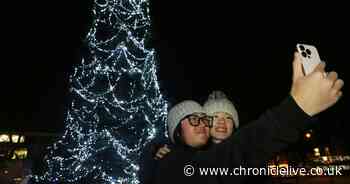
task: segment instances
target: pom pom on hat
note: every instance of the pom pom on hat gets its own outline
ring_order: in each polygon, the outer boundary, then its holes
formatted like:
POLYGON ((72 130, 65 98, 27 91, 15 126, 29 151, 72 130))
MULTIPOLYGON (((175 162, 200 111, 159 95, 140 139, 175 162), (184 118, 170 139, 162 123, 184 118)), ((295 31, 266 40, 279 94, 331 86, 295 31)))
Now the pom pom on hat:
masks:
POLYGON ((234 123, 236 128, 240 127, 239 126, 239 121, 238 114, 234 105, 233 104, 226 96, 222 91, 213 91, 209 96, 207 101, 204 103, 203 107, 205 111, 208 115, 212 115, 217 112, 224 112, 232 115, 233 117, 234 123))

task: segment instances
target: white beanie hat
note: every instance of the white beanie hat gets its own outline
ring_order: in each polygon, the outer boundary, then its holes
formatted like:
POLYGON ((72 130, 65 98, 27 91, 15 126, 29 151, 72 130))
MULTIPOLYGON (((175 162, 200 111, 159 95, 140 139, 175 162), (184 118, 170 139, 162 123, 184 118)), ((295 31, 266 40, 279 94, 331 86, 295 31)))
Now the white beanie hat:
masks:
POLYGON ((234 123, 236 128, 240 127, 239 126, 239 121, 238 114, 234 105, 233 104, 226 96, 222 91, 213 91, 209 96, 207 101, 204 103, 203 107, 205 111, 207 114, 212 116, 214 113, 219 112, 224 112, 229 114, 233 116, 234 123))
POLYGON ((168 130, 169 136, 172 142, 175 143, 174 136, 174 132, 177 126, 183 118, 187 116, 188 115, 195 113, 204 113, 204 111, 201 105, 198 103, 192 100, 186 100, 182 102, 177 104, 173 107, 171 109, 168 114, 167 120, 168 130))

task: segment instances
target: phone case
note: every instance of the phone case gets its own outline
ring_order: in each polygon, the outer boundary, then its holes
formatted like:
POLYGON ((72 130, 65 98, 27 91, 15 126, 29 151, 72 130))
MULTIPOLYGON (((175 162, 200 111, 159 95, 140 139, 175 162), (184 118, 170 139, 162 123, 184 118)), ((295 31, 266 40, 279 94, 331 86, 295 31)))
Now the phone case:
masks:
POLYGON ((321 61, 319 54, 315 46, 311 45, 303 44, 297 44, 297 49, 298 51, 301 55, 303 67, 305 75, 307 75, 312 72, 321 61))

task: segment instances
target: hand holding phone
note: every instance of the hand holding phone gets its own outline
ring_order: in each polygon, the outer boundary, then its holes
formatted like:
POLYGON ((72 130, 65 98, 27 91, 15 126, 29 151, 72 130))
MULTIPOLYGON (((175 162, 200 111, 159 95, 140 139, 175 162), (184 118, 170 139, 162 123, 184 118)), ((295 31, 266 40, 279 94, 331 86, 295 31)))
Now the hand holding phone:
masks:
POLYGON ((303 44, 297 44, 297 49, 301 56, 303 68, 304 70, 304 74, 307 75, 313 71, 316 67, 317 65, 321 63, 321 60, 317 50, 315 46, 311 45, 303 44))

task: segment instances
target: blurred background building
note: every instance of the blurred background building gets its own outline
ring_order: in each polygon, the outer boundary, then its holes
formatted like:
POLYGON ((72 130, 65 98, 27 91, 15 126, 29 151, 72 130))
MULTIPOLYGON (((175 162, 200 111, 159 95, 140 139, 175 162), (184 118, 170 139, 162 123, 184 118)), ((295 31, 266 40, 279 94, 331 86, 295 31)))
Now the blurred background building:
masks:
POLYGON ((55 139, 59 135, 54 133, 32 132, 0 132, 0 184, 19 184, 25 177, 33 172, 38 173, 42 169, 43 165, 43 159, 46 152, 46 147, 50 145, 55 139))

